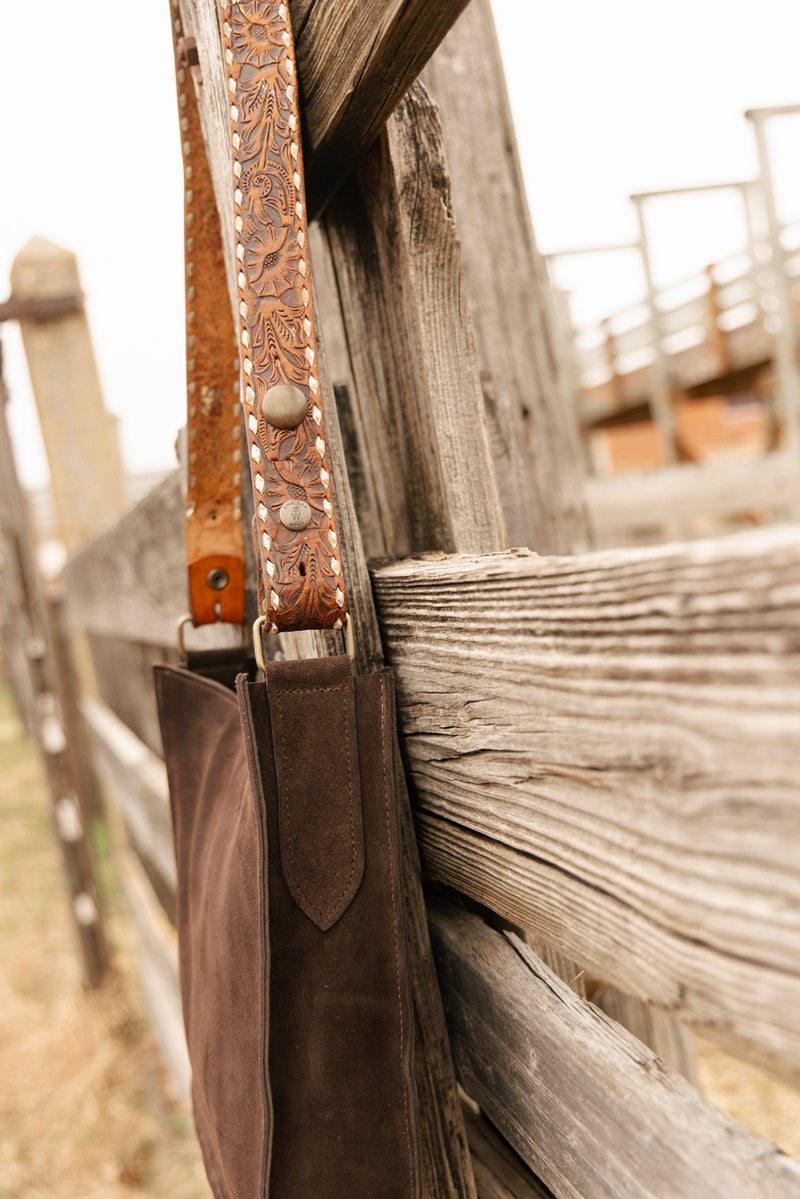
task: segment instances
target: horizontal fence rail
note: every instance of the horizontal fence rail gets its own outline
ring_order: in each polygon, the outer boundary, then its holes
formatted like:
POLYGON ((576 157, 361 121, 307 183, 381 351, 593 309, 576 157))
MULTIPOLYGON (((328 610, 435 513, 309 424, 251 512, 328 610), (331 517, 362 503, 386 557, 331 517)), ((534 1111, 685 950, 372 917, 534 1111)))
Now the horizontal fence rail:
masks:
MULTIPOLYGON (((669 360, 674 383, 681 388, 691 388, 727 373, 765 364, 774 354, 776 297, 773 265, 759 260, 769 258, 769 250, 759 242, 756 259, 748 249, 712 265, 679 283, 657 289, 656 296, 664 350, 669 360)), ((644 401, 652 385, 651 370, 655 357, 655 342, 650 313, 645 303, 637 303, 606 317, 599 323, 572 331, 575 365, 582 386, 581 413, 588 425, 644 401)), ((793 249, 787 249, 780 267, 787 275, 798 315, 800 259, 794 247, 799 226, 796 222, 782 231, 793 249)))
POLYGON ((500 934, 455 906, 434 904, 430 909, 432 938, 440 974, 457 1068, 462 1086, 545 1183, 562 1199, 751 1199, 795 1199, 800 1193, 800 1164, 733 1123, 681 1078, 665 1070, 659 1059, 636 1039, 574 993, 515 936, 500 934))
POLYGON ((686 463, 653 471, 627 472, 615 476, 587 478, 585 482, 586 497, 599 544, 618 544, 620 538, 629 540, 644 532, 663 531, 677 521, 690 521, 696 517, 721 519, 743 517, 762 522, 765 515, 800 518, 800 457, 794 452, 774 452, 761 458, 701 465, 686 463))
POLYGON ((397 674, 399 722, 414 795, 422 857, 430 873, 541 937, 623 990, 640 995, 703 1027, 704 1033, 796 1080, 800 1079, 800 786, 800 526, 789 526, 678 546, 596 553, 576 558, 541 558, 525 550, 476 558, 459 556, 403 561, 376 570, 373 583, 387 654, 397 674))

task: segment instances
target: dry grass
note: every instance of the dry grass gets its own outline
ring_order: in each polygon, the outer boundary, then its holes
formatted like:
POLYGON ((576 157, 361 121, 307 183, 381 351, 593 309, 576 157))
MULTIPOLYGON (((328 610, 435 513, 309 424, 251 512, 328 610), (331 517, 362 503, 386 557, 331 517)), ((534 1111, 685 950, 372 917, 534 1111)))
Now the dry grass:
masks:
POLYGON ((110 933, 115 949, 116 976, 97 993, 83 994, 41 769, 12 712, 6 693, 0 693, 0 1080, 0 1199, 134 1199, 139 1196, 179 1199, 208 1199, 209 1193, 187 1111, 169 1096, 168 1083, 143 1011, 133 969, 132 936, 118 896, 110 895, 110 933))
POLYGON ((698 1080, 703 1091, 714 1103, 752 1131, 774 1142, 787 1153, 800 1158, 800 1093, 759 1069, 727 1055, 713 1045, 696 1037, 698 1080))
MULTIPOLYGON (((142 1004, 134 967, 134 932, 109 875, 110 936, 115 949, 116 976, 97 993, 83 994, 41 768, 12 710, 8 694, 0 687, 0 1084, 0 1199, 134 1199, 138 1196, 178 1199, 210 1199, 188 1112, 173 1098, 142 1004)), ((728 1057, 709 1044, 698 1042, 698 1069, 703 1088, 713 1101, 749 1127, 800 1157, 800 1095, 762 1072, 728 1057)))

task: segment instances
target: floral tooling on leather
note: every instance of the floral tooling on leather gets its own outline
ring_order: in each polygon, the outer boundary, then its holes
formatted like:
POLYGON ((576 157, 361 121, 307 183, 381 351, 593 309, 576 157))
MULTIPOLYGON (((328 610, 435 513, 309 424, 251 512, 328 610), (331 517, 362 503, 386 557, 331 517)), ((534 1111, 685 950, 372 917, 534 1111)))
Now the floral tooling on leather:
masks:
POLYGON ((334 514, 316 352, 293 46, 286 5, 263 0, 221 6, 233 152, 234 206, 244 404, 255 501, 265 609, 271 631, 308 628, 341 628, 345 618, 345 597, 334 514), (306 399, 307 415, 296 429, 279 429, 267 423, 260 408, 266 390, 283 382, 299 387, 306 399), (300 530, 285 527, 279 510, 290 500, 303 501, 311 512, 308 525, 300 530))

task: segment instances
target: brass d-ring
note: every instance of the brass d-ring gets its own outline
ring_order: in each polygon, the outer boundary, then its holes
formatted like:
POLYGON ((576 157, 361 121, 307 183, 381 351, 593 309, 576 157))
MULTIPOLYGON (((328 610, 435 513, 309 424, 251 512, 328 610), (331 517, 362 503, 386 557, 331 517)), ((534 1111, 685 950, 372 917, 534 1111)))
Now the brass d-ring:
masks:
POLYGON ((344 627, 346 648, 348 656, 351 662, 355 662, 356 652, 355 636, 353 623, 349 611, 345 617, 345 622, 344 627))
MULTIPOLYGON (((257 666, 262 671, 266 670, 263 650, 262 631, 267 622, 267 616, 261 614, 254 623, 252 631, 254 654, 257 666)), ((345 617, 344 628, 346 650, 351 662, 355 661, 356 650, 353 623, 348 612, 345 617)), ((179 647, 182 643, 181 631, 182 625, 179 621, 179 647)), ((192 620, 189 616, 181 620, 192 620)))
POLYGON ((265 662, 263 652, 262 630, 267 621, 266 615, 260 615, 253 624, 252 634, 254 653, 257 666, 261 671, 266 671, 265 662))
POLYGON ((177 623, 176 635, 177 641, 177 651, 182 662, 186 660, 186 653, 184 635, 184 629, 187 624, 194 626, 194 619, 192 615, 188 614, 184 614, 179 619, 177 623))

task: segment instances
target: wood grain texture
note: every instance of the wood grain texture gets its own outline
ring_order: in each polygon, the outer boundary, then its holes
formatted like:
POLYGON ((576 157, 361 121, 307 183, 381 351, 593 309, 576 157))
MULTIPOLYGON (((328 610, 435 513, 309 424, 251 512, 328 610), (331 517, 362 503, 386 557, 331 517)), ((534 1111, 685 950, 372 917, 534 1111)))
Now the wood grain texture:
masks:
POLYGON ((361 151, 375 140, 391 113, 465 6, 468 0, 443 0, 433 5, 424 0, 340 0, 335 4, 316 2, 305 13, 298 27, 297 49, 298 75, 303 102, 309 160, 308 201, 312 214, 317 213, 355 163, 361 151))
POLYGON ((464 1115, 478 1192, 478 1199, 553 1199, 552 1192, 533 1175, 523 1161, 480 1113, 468 1100, 464 1102, 464 1115))
POLYGON ((724 1116, 678 1075, 671 1074, 651 1051, 568 988, 518 938, 493 931, 475 917, 449 905, 430 908, 432 934, 461 1084, 558 1199, 755 1199, 796 1199, 800 1192, 800 1164, 724 1116))
POLYGON ((422 78, 438 108, 451 186, 453 211, 461 243, 461 256, 475 331, 482 386, 492 448, 510 543, 548 554, 574 552, 589 545, 589 525, 583 497, 583 469, 576 416, 560 362, 550 282, 533 234, 503 71, 489 0, 473 0, 428 64, 422 78))
MULTIPOLYGON (((310 217, 318 215, 323 204, 348 176, 360 152, 375 140, 390 114, 464 8, 468 0, 442 0, 434 5, 418 0, 297 0, 289 5, 293 25, 301 103, 303 110, 307 200, 310 217)), ((230 212, 230 174, 227 123, 226 85, 219 45, 218 0, 179 0, 184 25, 197 39, 200 65, 195 82, 202 81, 199 99, 224 228, 233 227, 225 218, 230 212)))
POLYGON ((356 181, 332 203, 325 224, 346 337, 353 388, 351 399, 359 461, 369 464, 370 502, 383 543, 366 545, 367 554, 400 554, 430 549, 481 552, 502 548, 507 542, 487 432, 470 316, 465 295, 439 122, 434 105, 420 84, 414 86, 390 120, 382 140, 360 166, 356 181))
MULTIPOLYGON (((86 314, 81 303, 79 310, 45 321, 28 318, 20 320, 20 329, 50 470, 50 477, 58 519, 59 535, 68 553, 74 552, 123 513, 126 505, 125 479, 115 420, 106 410, 86 314)), ((36 300, 56 296, 83 294, 75 254, 42 238, 34 237, 19 251, 11 269, 11 285, 16 300, 36 300)))
POLYGON ((697 1085, 694 1040, 688 1028, 663 1009, 627 994, 605 981, 594 978, 559 950, 526 933, 522 938, 542 961, 581 998, 590 1000, 655 1052, 669 1068, 681 1074, 693 1084, 697 1085))
POLYGON ((598 976, 704 1027, 706 1034, 791 1078, 800 1078, 800 879, 797 865, 800 795, 800 530, 789 526, 690 544, 547 560, 523 553, 393 563, 375 572, 374 583, 387 654, 397 674, 399 719, 413 785, 423 860, 430 872, 571 956, 598 976))
MULTIPOLYGON (((510 545, 527 545, 542 553, 568 553, 584 548, 593 540, 583 490, 584 462, 579 443, 573 390, 564 369, 548 273, 537 247, 530 219, 501 59, 489 0, 473 0, 432 58, 421 77, 437 106, 450 181, 450 192, 475 337, 485 411, 500 498, 510 545)), ((693 1076, 693 1053, 689 1037, 672 1018, 607 985, 606 996, 617 1001, 616 1016, 655 1047, 669 1049, 671 1063, 693 1076)), ((582 971, 570 962, 561 977, 573 977, 582 971)))

